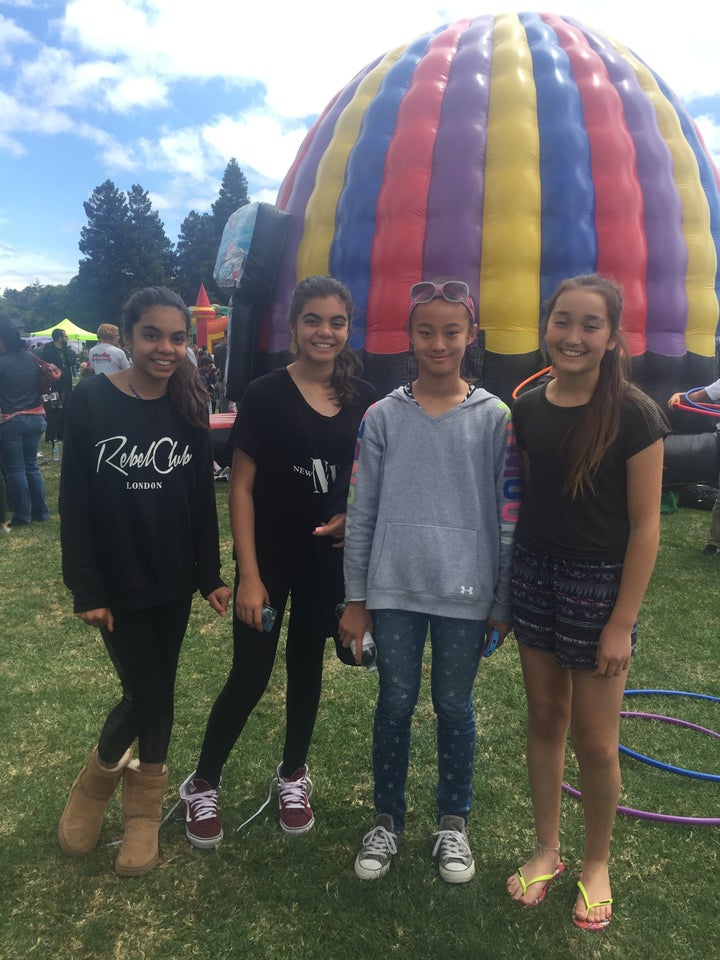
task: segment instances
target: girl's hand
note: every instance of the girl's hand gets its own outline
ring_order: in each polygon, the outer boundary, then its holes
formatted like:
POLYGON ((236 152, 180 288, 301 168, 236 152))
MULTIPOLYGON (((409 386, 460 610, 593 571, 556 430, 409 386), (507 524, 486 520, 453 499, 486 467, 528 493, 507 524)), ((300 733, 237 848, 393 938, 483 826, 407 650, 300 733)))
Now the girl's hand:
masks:
POLYGON ((505 639, 512 629, 512 623, 503 622, 488 618, 486 622, 486 636, 490 636, 494 628, 498 630, 499 636, 499 640, 496 646, 496 649, 502 645, 505 639))
POLYGON ((105 607, 77 613, 76 616, 91 627, 100 628, 104 627, 109 632, 113 632, 114 622, 113 614, 109 608, 105 607))
POLYGON ((599 678, 607 678, 618 677, 629 669, 631 657, 631 639, 630 630, 614 626, 609 622, 602 631, 598 645, 597 656, 597 665, 593 676, 599 678))
POLYGON ((675 393, 668 399, 668 405, 669 409, 671 409, 681 402, 684 394, 680 393, 675 393))
POLYGON ((333 548, 338 548, 343 546, 344 542, 346 515, 345 512, 332 516, 328 522, 317 527, 313 532, 313 536, 328 536, 338 541, 332 544, 333 548))
POLYGON ((206 598, 205 598, 216 613, 221 616, 225 616, 228 608, 231 595, 231 589, 224 585, 211 592, 206 598))
POLYGON ((373 627, 372 615, 366 609, 364 601, 353 601, 347 603, 339 622, 339 634, 342 646, 349 649, 354 638, 356 642, 355 649, 356 663, 360 664, 362 656, 362 640, 365 632, 373 627))
POLYGON ((264 603, 270 604, 269 594, 259 577, 241 577, 235 598, 235 611, 239 619, 260 632, 263 632, 262 619, 262 607, 264 603))

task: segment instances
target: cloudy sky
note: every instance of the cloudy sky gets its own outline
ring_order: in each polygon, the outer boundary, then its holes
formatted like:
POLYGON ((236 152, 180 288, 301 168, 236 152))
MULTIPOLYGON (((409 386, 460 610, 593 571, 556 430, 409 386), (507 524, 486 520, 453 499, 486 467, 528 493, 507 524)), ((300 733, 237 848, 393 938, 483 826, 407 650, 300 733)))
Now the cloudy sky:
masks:
POLYGON ((21 288, 33 282, 64 283, 77 273, 79 233, 86 220, 82 206, 97 185, 109 178, 123 191, 137 182, 147 189, 173 243, 189 210, 205 211, 216 197, 225 164, 234 155, 248 179, 251 199, 272 202, 309 126, 336 93, 364 66, 395 46, 457 18, 508 11, 547 10, 575 17, 629 46, 673 88, 697 120, 709 149, 720 162, 720 5, 703 0, 564 0, 560 5, 447 0, 442 7, 432 0, 361 0, 262 0, 70 0, 0 0, 0 288, 21 288))

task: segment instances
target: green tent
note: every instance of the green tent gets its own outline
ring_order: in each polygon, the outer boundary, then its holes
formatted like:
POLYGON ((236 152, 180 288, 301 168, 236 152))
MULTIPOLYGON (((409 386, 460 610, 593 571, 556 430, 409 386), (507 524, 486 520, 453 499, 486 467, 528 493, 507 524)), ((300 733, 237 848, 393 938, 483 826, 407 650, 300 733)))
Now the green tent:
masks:
POLYGON ((98 340, 98 336, 77 326, 66 317, 59 323, 45 330, 37 331, 33 331, 31 335, 36 337, 39 336, 46 336, 50 337, 54 329, 60 329, 64 330, 69 340, 90 341, 98 340))

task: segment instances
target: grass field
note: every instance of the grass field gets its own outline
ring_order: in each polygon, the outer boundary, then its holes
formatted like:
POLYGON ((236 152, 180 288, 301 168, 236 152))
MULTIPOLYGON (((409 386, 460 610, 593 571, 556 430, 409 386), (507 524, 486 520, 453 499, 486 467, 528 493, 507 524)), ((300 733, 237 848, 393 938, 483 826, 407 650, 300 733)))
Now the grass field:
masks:
MULTIPOLYGON (((72 616, 70 599, 61 582, 57 517, 0 539, 0 725, 5 761, 0 783, 0 960, 166 960, 170 958, 266 960, 388 960, 515 960, 575 957, 626 960, 705 958, 718 948, 716 892, 720 857, 719 828, 660 823, 619 816, 616 824, 613 868, 615 915, 611 928, 600 936, 575 929, 570 920, 582 847, 579 803, 568 796, 563 801, 563 853, 568 869, 539 909, 523 910, 506 900, 505 878, 529 852, 533 842, 524 760, 524 702, 516 649, 511 639, 481 668, 476 688, 478 735, 474 812, 469 829, 478 867, 474 881, 456 888, 441 882, 431 863, 435 778, 435 725, 426 685, 423 689, 414 730, 407 829, 391 872, 378 883, 361 883, 352 873, 355 852, 372 819, 370 753, 376 678, 338 663, 328 645, 323 698, 310 760, 317 828, 303 838, 286 838, 276 826, 275 803, 239 833, 234 830, 263 802, 281 752, 284 712, 282 663, 225 769, 221 803, 226 839, 216 851, 201 852, 185 842, 183 825, 172 817, 161 829, 161 865, 145 878, 121 879, 113 873, 114 842, 121 835, 119 799, 112 800, 98 849, 82 860, 69 859, 59 850, 55 832, 70 784, 96 740, 103 717, 117 695, 117 683, 98 636, 72 616)), ((678 689, 720 696, 720 561, 701 558, 710 515, 685 509, 662 519, 662 545, 656 572, 642 612, 639 647, 631 672, 630 687, 678 689)), ((181 659, 166 811, 174 804, 177 787, 194 765, 208 710, 226 675, 231 652, 230 628, 197 600, 181 659)), ((677 775, 622 757, 625 805, 684 816, 720 817, 720 785, 677 775)), ((627 746, 682 767, 720 774, 719 740, 682 728, 643 720, 623 719, 622 740, 627 746)), ((720 730, 720 702, 643 695, 628 699, 628 708, 675 716, 720 730)), ((226 484, 217 486, 225 574, 231 576, 226 484)), ((57 498, 58 463, 42 466, 52 504, 57 498)), ((568 780, 577 782, 573 762, 568 761, 568 780)))

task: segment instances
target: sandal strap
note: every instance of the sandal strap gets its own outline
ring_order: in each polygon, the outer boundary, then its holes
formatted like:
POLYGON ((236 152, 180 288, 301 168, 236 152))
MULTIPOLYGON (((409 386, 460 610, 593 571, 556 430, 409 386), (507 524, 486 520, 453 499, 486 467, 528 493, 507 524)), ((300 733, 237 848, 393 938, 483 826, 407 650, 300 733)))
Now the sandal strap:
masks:
POLYGON ((525 879, 522 872, 522 868, 518 868, 517 872, 523 894, 525 894, 529 886, 535 883, 553 880, 558 874, 560 863, 555 871, 551 873, 537 876, 531 880, 527 881, 525 879))
POLYGON ((613 901, 612 897, 592 903, 589 902, 589 897, 582 881, 578 879, 577 885, 583 897, 587 911, 597 907, 612 905, 613 901))

